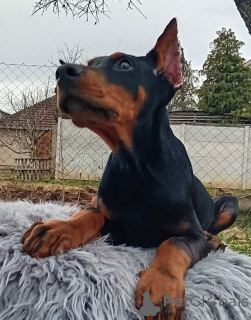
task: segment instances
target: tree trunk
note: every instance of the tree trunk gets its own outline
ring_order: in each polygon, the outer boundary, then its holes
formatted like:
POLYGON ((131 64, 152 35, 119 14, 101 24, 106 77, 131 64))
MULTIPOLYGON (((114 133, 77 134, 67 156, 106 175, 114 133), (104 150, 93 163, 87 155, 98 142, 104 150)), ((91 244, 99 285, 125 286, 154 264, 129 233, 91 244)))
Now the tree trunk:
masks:
POLYGON ((241 16, 243 19, 248 29, 250 34, 251 34, 251 1, 249 0, 234 0, 239 11, 241 16))

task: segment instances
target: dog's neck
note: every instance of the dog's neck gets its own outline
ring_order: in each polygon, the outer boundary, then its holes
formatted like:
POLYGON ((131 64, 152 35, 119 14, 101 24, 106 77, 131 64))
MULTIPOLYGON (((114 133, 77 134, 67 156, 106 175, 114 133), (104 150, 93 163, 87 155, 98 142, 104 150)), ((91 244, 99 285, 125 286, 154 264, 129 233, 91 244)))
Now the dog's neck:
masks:
POLYGON ((175 137, 169 124, 168 112, 165 106, 159 106, 151 117, 145 117, 144 113, 140 114, 140 118, 133 131, 132 142, 132 149, 127 149, 122 143, 110 157, 101 182, 99 192, 100 196, 104 198, 108 205, 112 205, 109 201, 110 197, 110 193, 114 194, 124 206, 127 206, 126 202, 127 194, 132 193, 142 194, 142 200, 145 196, 145 192, 156 193, 160 192, 161 197, 166 197, 166 190, 174 190, 174 194, 168 196, 175 200, 177 189, 185 200, 189 187, 192 182, 192 168, 184 147, 182 143, 175 137), (179 183, 184 175, 188 177, 186 185, 180 185, 179 183))
MULTIPOLYGON (((137 159, 141 160, 146 161, 149 156, 152 157, 152 153, 157 153, 156 156, 161 155, 160 153, 163 151, 162 147, 166 144, 173 134, 169 124, 168 112, 165 106, 157 109, 153 113, 152 117, 147 118, 144 121, 140 119, 139 124, 134 128, 132 140, 132 148, 131 152, 135 155, 137 159)), ((142 119, 144 116, 142 114, 142 119)))
POLYGON ((169 162, 173 160, 173 139, 175 139, 171 128, 170 128, 167 108, 164 106, 155 110, 155 111, 152 117, 145 117, 144 112, 139 116, 139 120, 136 127, 134 129, 132 135, 132 145, 131 149, 128 149, 122 144, 117 148, 116 155, 126 166, 135 170, 137 167, 139 171, 148 169, 151 171, 155 171, 155 167, 160 168, 161 162, 165 167, 169 167, 169 162))

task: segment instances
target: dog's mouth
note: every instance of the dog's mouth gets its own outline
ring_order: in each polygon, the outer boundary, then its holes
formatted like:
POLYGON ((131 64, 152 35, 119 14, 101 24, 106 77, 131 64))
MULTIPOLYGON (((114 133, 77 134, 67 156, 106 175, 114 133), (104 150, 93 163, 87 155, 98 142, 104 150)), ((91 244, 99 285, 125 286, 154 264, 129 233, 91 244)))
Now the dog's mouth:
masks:
POLYGON ((59 107, 62 112, 70 116, 74 124, 80 127, 84 127, 89 123, 100 121, 105 122, 113 120, 118 117, 118 113, 114 110, 110 108, 106 108, 87 101, 81 98, 70 95, 59 101, 59 107))

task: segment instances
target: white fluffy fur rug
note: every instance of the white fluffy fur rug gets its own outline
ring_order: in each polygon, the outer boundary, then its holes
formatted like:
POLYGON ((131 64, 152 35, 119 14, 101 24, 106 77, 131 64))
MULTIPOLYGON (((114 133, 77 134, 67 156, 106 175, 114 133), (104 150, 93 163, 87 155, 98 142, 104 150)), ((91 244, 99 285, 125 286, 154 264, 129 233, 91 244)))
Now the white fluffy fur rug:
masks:
MULTIPOLYGON (((121 246, 115 247, 108 245, 104 239, 90 243, 81 248, 73 250, 64 255, 42 259, 32 258, 22 253, 20 239, 25 230, 35 221, 54 219, 64 219, 75 212, 77 207, 61 206, 49 203, 36 205, 26 202, 5 203, 0 201, 0 320, 103 320, 130 320, 143 319, 134 307, 134 292, 138 279, 138 272, 147 267, 153 258, 155 251, 121 246)), ((211 254, 188 271, 185 280, 187 305, 184 319, 195 320, 199 319, 244 320, 251 319, 251 258, 226 250, 225 254, 219 252, 211 254)))

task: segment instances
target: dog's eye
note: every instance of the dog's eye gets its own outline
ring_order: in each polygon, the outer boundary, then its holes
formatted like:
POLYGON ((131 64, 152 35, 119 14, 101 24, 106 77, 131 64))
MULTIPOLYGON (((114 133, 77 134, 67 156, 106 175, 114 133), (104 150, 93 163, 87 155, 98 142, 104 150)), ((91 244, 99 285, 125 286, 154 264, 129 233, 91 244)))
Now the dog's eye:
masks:
POLYGON ((132 69, 132 65, 130 61, 128 60, 123 59, 123 60, 120 61, 117 65, 117 69, 123 70, 127 71, 125 70, 129 70, 132 69))

